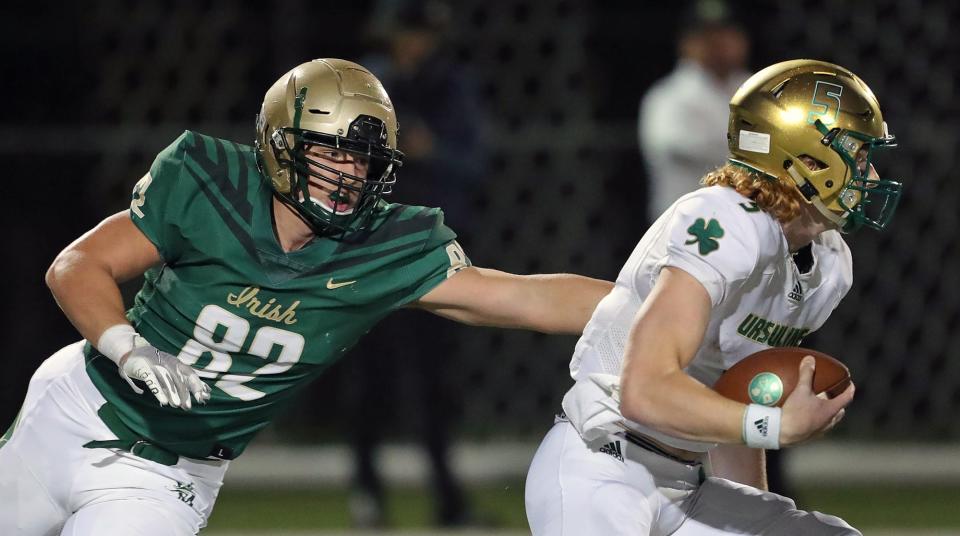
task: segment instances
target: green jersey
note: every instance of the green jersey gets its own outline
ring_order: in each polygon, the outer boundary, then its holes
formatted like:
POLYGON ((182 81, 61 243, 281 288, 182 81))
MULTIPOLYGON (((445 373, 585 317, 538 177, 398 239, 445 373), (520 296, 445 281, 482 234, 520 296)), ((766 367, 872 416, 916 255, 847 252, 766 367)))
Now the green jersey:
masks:
POLYGON ((119 375, 115 364, 92 348, 87 349, 87 372, 123 425, 140 437, 177 454, 193 458, 235 458, 258 431, 267 425, 286 401, 341 356, 381 318, 425 294, 470 262, 454 240, 456 234, 444 225, 441 210, 380 202, 363 234, 343 241, 318 237, 299 251, 283 252, 273 232, 272 191, 259 172, 253 148, 187 131, 158 155, 149 172, 134 188, 130 218, 158 249, 165 263, 145 273, 145 282, 127 316, 137 331, 153 345, 191 365, 212 388, 211 400, 188 411, 160 406, 149 391, 138 396, 119 375))

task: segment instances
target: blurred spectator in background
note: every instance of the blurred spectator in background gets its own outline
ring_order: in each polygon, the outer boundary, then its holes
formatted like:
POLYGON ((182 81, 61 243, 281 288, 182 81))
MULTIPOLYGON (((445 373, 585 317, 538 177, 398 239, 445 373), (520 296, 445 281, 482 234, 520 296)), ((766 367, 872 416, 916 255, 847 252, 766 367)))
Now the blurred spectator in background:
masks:
POLYGON ((679 62, 670 74, 653 84, 641 101, 638 132, 642 152, 648 167, 650 180, 648 214, 658 215, 671 205, 677 198, 700 187, 699 180, 705 172, 725 163, 728 151, 726 137, 730 98, 749 74, 746 70, 750 44, 745 33, 734 21, 727 5, 719 0, 698 0, 693 3, 681 20, 678 44, 679 62))
MULTIPOLYGON (((383 83, 399 112, 399 146, 406 156, 402 169, 403 185, 392 197, 391 202, 443 207, 448 223, 455 225, 462 240, 469 243, 474 220, 471 207, 475 187, 484 176, 485 155, 481 137, 483 119, 478 88, 470 74, 455 58, 448 43, 450 7, 439 1, 413 2, 381 1, 370 24, 371 36, 379 52, 362 61, 383 83)), ((350 391, 345 393, 354 414, 350 422, 363 424, 351 428, 356 467, 355 491, 351 499, 351 514, 356 525, 366 527, 386 526, 384 485, 376 463, 376 448, 393 421, 417 423, 417 434, 428 455, 438 526, 459 526, 471 523, 467 500, 448 462, 449 427, 456 411, 457 385, 451 385, 447 372, 457 350, 460 331, 445 321, 411 311, 402 311, 378 324, 375 335, 357 346, 355 353, 362 354, 347 365, 350 391), (415 415, 412 419, 397 419, 397 413, 406 409, 415 415)))
MULTIPOLYGON (((750 45, 747 35, 737 23, 729 5, 719 0, 696 0, 682 17, 678 43, 679 62, 671 73, 654 84, 642 99, 639 118, 639 140, 650 176, 648 214, 659 215, 679 197, 700 187, 699 179, 704 173, 725 163, 729 151, 726 138, 730 99, 749 74, 747 67, 750 45)), ((781 451, 770 451, 767 457, 768 482, 770 490, 787 496, 794 496, 784 479, 781 451)))

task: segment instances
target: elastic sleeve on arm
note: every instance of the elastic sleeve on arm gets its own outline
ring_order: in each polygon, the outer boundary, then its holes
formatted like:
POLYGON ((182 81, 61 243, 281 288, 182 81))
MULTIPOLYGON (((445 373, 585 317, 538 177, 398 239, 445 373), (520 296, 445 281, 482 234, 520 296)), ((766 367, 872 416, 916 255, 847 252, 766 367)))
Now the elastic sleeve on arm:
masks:
POLYGON ((667 228, 668 238, 664 255, 654 274, 655 278, 663 267, 670 266, 682 269, 700 282, 707 291, 714 307, 721 303, 733 290, 753 273, 758 264, 763 245, 757 225, 751 218, 765 218, 766 214, 751 212, 730 202, 720 202, 716 197, 705 194, 701 196, 693 196, 676 206, 667 228))

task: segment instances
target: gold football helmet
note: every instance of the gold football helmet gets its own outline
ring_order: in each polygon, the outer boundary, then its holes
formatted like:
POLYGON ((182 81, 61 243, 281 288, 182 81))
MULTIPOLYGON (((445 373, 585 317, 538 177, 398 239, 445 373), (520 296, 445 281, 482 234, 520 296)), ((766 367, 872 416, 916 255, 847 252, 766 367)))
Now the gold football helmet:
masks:
POLYGON ((362 229, 381 198, 391 192, 403 155, 397 148, 397 122, 392 103, 378 79, 361 65, 340 59, 318 59, 300 65, 285 74, 267 91, 257 121, 256 151, 261 172, 279 198, 298 212, 318 234, 342 236, 362 229), (339 171, 305 154, 305 149, 312 146, 323 146, 369 160, 367 175, 362 177, 339 171), (358 200, 352 210, 341 212, 312 200, 307 186, 311 178, 334 186, 333 199, 345 198, 346 191, 352 192, 358 200), (310 169, 321 168, 325 174, 310 169))
POLYGON ((888 131, 875 96, 863 81, 847 69, 830 63, 813 60, 794 60, 775 64, 756 73, 741 86, 730 102, 728 141, 732 162, 795 186, 807 202, 812 204, 844 232, 850 232, 864 225, 880 230, 888 224, 899 202, 901 183, 894 180, 879 179, 871 164, 874 149, 896 146, 895 139, 888 131), (800 158, 807 157, 818 163, 812 170, 800 158))

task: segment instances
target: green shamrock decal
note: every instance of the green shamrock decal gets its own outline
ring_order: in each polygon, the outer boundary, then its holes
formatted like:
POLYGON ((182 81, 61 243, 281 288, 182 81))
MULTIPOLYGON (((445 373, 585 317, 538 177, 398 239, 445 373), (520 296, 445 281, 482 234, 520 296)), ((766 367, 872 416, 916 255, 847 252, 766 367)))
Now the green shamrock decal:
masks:
POLYGON ((699 252, 702 255, 706 255, 718 249, 719 245, 716 239, 724 237, 724 231, 716 219, 711 219, 707 224, 703 218, 699 218, 686 230, 694 237, 684 242, 687 246, 698 242, 699 252))

